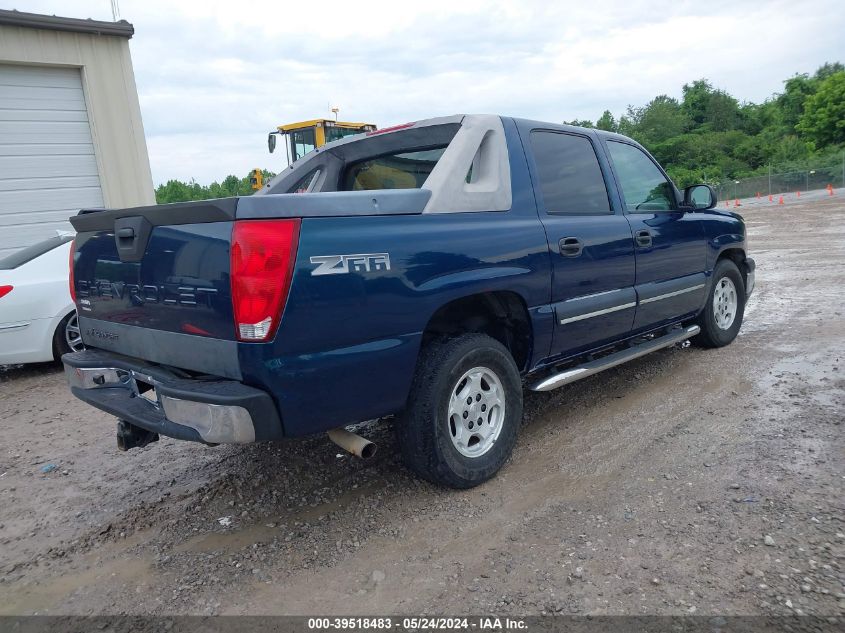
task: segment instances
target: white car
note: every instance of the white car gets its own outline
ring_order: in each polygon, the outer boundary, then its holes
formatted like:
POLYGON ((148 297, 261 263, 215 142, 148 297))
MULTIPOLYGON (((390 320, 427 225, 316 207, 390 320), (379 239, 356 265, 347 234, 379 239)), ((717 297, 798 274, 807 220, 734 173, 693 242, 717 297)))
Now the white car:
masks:
POLYGON ((68 279, 69 273, 68 260, 73 234, 61 233, 56 236, 16 252, 0 260, 0 365, 51 361, 58 358, 64 353, 83 349, 75 307, 70 296, 68 279))

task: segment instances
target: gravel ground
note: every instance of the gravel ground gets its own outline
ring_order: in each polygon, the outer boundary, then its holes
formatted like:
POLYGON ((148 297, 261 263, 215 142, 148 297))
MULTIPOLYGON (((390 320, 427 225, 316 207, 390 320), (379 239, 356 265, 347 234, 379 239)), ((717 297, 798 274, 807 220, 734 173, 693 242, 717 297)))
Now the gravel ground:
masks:
POLYGON ((71 398, 57 366, 33 366, 0 371, 0 499, 0 614, 447 614, 495 612, 499 614, 769 614, 845 615, 845 520, 843 414, 845 410, 845 206, 840 196, 791 202, 783 207, 746 206, 751 251, 758 264, 758 283, 740 336, 728 349, 668 349, 551 393, 527 395, 525 423, 514 456, 496 479, 470 491, 443 490, 415 480, 400 466, 388 421, 362 430, 381 444, 378 456, 366 464, 344 455, 323 437, 272 445, 206 447, 167 440, 124 454, 115 450, 114 419, 71 398))

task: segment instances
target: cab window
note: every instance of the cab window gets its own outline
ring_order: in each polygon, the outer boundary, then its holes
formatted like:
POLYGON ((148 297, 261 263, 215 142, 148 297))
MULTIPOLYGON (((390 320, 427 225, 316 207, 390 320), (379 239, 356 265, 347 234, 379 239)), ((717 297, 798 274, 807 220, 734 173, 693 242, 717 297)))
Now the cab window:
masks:
POLYGON ((588 138, 576 135, 546 131, 536 131, 531 133, 531 144, 535 158, 540 188, 546 212, 553 215, 603 215, 612 213, 607 190, 593 145, 588 138))
POLYGON ((420 189, 446 149, 445 146, 422 150, 384 155, 353 163, 347 167, 341 180, 340 191, 376 190, 383 189, 420 189))
POLYGON ((362 133, 362 130, 358 129, 333 126, 326 126, 324 129, 327 143, 349 136, 362 133))
POLYGON ((649 157, 637 147, 616 141, 609 141, 607 144, 621 188, 626 207, 630 211, 654 211, 673 210, 677 207, 672 185, 649 157))

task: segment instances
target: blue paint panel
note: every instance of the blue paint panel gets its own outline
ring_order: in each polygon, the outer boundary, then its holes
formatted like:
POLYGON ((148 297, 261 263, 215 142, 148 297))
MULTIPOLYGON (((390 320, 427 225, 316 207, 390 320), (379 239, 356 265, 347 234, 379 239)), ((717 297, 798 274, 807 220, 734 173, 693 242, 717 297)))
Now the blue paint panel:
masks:
POLYGON ((714 209, 699 214, 704 232, 707 237, 707 273, 712 272, 719 255, 727 249, 737 249, 746 250, 746 229, 741 216, 736 213, 714 209))
POLYGON ((629 213, 627 217, 634 235, 641 230, 648 230, 652 237, 652 247, 636 247, 637 270, 636 285, 666 280, 704 271, 706 260, 706 238, 702 226, 700 214, 680 211, 663 212, 629 213))
POLYGON ((414 372, 421 334, 412 334, 383 339, 331 350, 280 356, 267 356, 268 345, 244 344, 239 345, 240 361, 244 370, 244 383, 264 386, 271 393, 278 407, 286 436, 300 436, 327 430, 343 425, 375 418, 394 413, 404 407, 414 372))
POLYGON ((662 322, 697 312, 703 307, 706 300, 707 286, 707 277, 704 272, 700 272, 662 281, 638 284, 636 288, 639 302, 634 327, 636 329, 644 328, 662 322))

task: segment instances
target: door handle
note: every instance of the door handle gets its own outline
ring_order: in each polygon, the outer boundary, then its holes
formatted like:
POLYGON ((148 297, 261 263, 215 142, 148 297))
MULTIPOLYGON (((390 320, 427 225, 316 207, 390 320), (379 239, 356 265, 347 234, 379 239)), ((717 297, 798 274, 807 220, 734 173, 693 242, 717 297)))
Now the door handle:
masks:
POLYGON ((569 257, 575 257, 580 256, 583 250, 583 243, 578 238, 572 237, 567 237, 559 240, 559 251, 562 256, 569 257))
POLYGON ((652 233, 648 230, 638 230, 635 235, 635 240, 638 246, 643 247, 652 247, 652 233))

